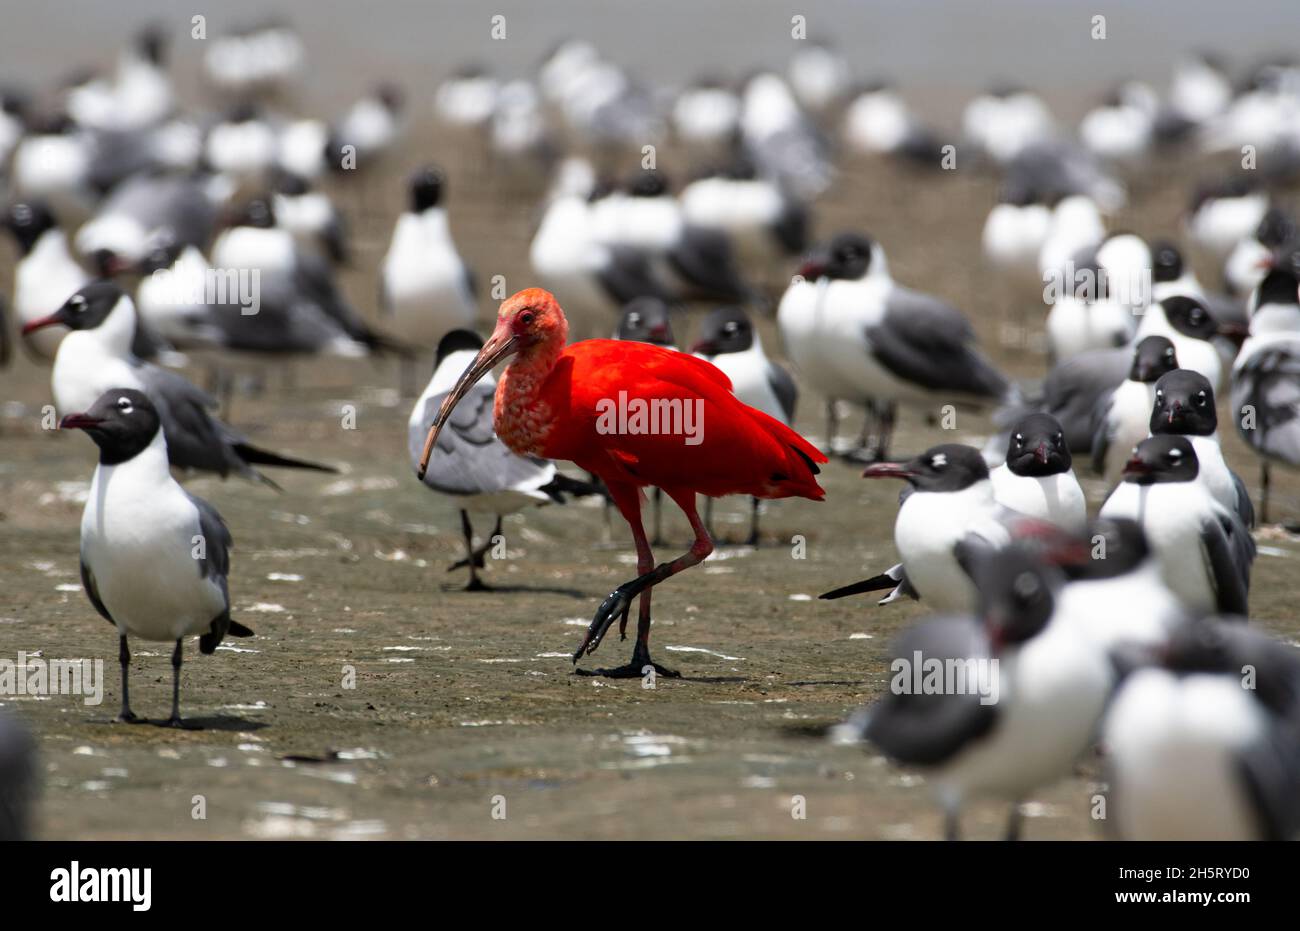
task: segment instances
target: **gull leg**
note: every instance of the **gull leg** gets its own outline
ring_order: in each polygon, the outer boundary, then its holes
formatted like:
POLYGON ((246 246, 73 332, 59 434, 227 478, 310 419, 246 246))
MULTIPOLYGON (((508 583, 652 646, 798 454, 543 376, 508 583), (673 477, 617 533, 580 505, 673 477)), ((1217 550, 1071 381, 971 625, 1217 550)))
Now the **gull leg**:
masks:
POLYGON ((195 729, 193 726, 183 721, 179 712, 180 675, 183 658, 183 639, 177 638, 172 656, 173 682, 172 710, 170 718, 165 722, 165 726, 187 729, 195 729))
POLYGON ((121 710, 117 718, 118 722, 129 723, 139 723, 140 719, 131 711, 129 699, 129 665, 131 656, 126 635, 119 635, 119 660, 121 672, 122 690, 122 701, 121 710))

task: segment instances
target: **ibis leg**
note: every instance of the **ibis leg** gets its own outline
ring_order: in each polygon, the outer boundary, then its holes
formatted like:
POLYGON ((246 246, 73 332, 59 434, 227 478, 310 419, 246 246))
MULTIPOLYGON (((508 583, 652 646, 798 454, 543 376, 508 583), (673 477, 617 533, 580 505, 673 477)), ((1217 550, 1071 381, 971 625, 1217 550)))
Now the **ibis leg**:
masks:
POLYGON ((752 508, 751 515, 751 527, 747 542, 748 545, 757 545, 759 541, 759 527, 760 505, 760 499, 752 496, 751 501, 752 508))
POLYGON ((679 673, 655 663, 650 659, 648 644, 651 623, 650 608, 650 592, 655 585, 703 561, 713 550, 713 542, 698 512, 693 491, 666 489, 667 493, 686 514, 696 538, 689 550, 672 561, 643 570, 652 564, 652 557, 640 518, 639 501, 635 495, 629 496, 625 486, 611 487, 611 492, 632 529, 637 544, 639 576, 615 589, 600 605, 584 639, 574 656, 575 664, 582 655, 594 652, 616 618, 622 618, 624 623, 630 610, 632 599, 641 596, 637 641, 631 664, 613 669, 597 669, 595 674, 609 677, 628 678, 645 676, 649 667, 658 675, 676 677, 679 673))

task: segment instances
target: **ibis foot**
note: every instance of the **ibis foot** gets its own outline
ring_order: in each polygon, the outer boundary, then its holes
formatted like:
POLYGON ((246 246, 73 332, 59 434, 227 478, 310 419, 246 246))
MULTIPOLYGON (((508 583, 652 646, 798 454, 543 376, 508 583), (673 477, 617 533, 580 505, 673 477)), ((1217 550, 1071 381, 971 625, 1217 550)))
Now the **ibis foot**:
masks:
POLYGON ((631 661, 625 665, 611 668, 598 668, 594 670, 575 669, 575 675, 621 679, 644 678, 653 670, 654 675, 669 678, 681 678, 680 672, 661 665, 652 660, 647 648, 639 640, 635 647, 631 661))
POLYGON ((479 591, 493 591, 493 587, 484 582, 475 573, 470 579, 463 590, 468 592, 479 591))
POLYGON ((190 722, 183 719, 178 715, 173 715, 159 725, 159 726, 184 730, 203 730, 202 726, 190 722))

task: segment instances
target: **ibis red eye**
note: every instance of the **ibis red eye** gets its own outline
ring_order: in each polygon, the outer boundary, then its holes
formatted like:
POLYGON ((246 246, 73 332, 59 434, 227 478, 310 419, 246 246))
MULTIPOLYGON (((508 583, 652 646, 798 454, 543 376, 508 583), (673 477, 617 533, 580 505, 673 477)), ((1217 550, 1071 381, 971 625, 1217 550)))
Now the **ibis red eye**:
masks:
POLYGON ((534 319, 534 314, 530 311, 521 312, 520 318, 521 322, 526 325, 531 325, 534 319))

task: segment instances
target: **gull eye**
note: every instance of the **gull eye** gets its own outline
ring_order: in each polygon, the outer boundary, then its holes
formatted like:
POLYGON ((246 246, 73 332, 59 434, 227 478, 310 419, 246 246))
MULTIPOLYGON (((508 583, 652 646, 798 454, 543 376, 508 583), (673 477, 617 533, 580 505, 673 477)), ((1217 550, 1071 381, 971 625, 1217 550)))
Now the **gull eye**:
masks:
POLYGON ((1173 347, 1170 347, 1165 350, 1164 354, 1166 358, 1172 359, 1175 355, 1175 351, 1173 347))
POLYGON ((70 306, 75 310, 79 312, 85 309, 87 303, 85 298, 81 295, 74 295, 69 302, 70 306))
POLYGON ((1060 431, 1054 436, 1054 442, 1059 445, 1063 439, 1063 435, 1060 431))
POLYGON ((129 398, 125 397, 120 397, 116 403, 116 407, 124 413, 131 413, 133 406, 129 398))
POLYGON ((639 327, 641 324, 641 317, 638 313, 633 313, 628 316, 628 324, 632 327, 639 327))
POLYGON ((1015 439, 1018 446, 1023 445, 1023 435, 1019 433, 1015 435, 1015 439))
POLYGON ((945 454, 940 453, 931 458, 931 465, 935 470, 940 470, 947 466, 947 459, 945 454))
POLYGON ((1155 396, 1157 400, 1163 400, 1164 396, 1163 390, 1157 390, 1155 396))
POLYGON ((729 321, 724 326, 724 333, 733 334, 737 332, 739 328, 738 324, 734 321, 729 321))
POLYGON ((1170 461, 1177 461, 1181 459, 1182 455, 1181 451, 1177 449, 1174 449, 1169 451, 1168 457, 1170 461))
POLYGON ((1199 405, 1204 406, 1207 401, 1207 397, 1206 392, 1203 390, 1198 392, 1197 397, 1197 401, 1199 405))
POLYGON ((1039 580, 1032 572, 1022 572, 1013 580, 1012 590, 1017 599, 1022 602, 1027 601, 1037 595, 1041 587, 1039 580))

